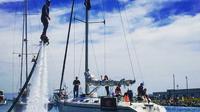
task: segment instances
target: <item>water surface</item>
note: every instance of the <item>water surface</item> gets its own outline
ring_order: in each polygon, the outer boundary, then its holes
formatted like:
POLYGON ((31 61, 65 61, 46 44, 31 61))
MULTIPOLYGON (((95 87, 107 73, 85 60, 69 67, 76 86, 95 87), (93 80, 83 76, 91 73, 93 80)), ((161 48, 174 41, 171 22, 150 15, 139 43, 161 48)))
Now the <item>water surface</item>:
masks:
MULTIPOLYGON (((166 106, 167 112, 200 112, 200 107, 184 107, 170 106, 166 106)), ((0 108, 0 112, 6 112, 11 105, 12 102, 9 101, 7 105, 1 105, 0 108)), ((48 112, 58 112, 58 110, 55 106, 51 111, 48 112)))

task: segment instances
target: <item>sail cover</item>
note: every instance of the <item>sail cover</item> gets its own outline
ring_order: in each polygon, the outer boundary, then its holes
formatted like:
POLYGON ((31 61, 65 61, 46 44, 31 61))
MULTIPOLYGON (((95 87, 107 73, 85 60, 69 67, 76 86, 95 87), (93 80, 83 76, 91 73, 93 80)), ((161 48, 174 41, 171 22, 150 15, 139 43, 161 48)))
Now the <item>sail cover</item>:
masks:
POLYGON ((91 85, 96 86, 116 86, 120 84, 121 85, 127 86, 131 85, 135 83, 135 80, 125 80, 124 78, 118 81, 114 80, 98 80, 93 78, 89 73, 90 72, 85 72, 86 82, 87 84, 91 86, 91 85))

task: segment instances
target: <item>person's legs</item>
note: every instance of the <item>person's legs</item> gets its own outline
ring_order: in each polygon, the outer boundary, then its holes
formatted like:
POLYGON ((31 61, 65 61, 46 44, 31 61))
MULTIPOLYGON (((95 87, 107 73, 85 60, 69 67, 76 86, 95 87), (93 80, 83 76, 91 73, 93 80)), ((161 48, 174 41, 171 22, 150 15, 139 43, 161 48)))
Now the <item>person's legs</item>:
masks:
POLYGON ((43 30, 42 35, 45 35, 46 37, 46 33, 48 26, 48 20, 47 19, 43 19, 42 21, 43 25, 43 30))
POLYGON ((75 94, 76 91, 74 90, 73 89, 74 99, 76 95, 75 94))
POLYGON ((107 95, 108 97, 109 95, 109 86, 107 86, 105 87, 107 95))
POLYGON ((78 88, 76 91, 76 99, 78 96, 78 88))

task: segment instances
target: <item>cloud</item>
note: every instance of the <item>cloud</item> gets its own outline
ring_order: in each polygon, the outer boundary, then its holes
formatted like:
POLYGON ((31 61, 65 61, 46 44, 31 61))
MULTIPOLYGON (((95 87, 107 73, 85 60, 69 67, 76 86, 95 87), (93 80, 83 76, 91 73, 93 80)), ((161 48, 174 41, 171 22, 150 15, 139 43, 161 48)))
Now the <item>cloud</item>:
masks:
MULTIPOLYGON (((89 62, 90 72, 99 78, 101 74, 107 73, 111 79, 132 78, 133 76, 131 69, 126 43, 123 31, 123 27, 122 22, 124 25, 124 29, 133 62, 137 82, 136 85, 145 80, 145 86, 149 88, 149 92, 154 91, 165 90, 170 87, 169 85, 171 76, 174 72, 180 80, 180 88, 184 86, 182 76, 188 73, 192 82, 191 87, 198 87, 199 85, 198 80, 194 79, 199 75, 199 57, 200 53, 198 49, 200 26, 199 22, 200 18, 200 14, 196 12, 195 15, 189 15, 185 13, 177 14, 168 14, 169 21, 162 18, 158 21, 155 21, 155 17, 151 15, 153 11, 162 9, 164 7, 157 7, 157 4, 164 4, 164 2, 135 0, 134 2, 130 2, 122 8, 120 17, 118 9, 108 3, 104 7, 108 7, 105 14, 106 22, 104 33, 104 24, 89 24, 90 32, 89 38, 94 43, 89 45, 89 62), (159 25, 161 21, 165 25, 159 25), (160 80, 156 79, 160 76, 160 80), (141 62, 138 65, 137 61, 141 62), (137 52, 134 51, 135 48, 137 52)), ((49 87, 52 89, 58 88, 59 84, 67 34, 68 28, 68 23, 70 8, 66 8, 52 8, 50 13, 51 19, 47 35, 50 37, 50 44, 47 48, 48 59, 49 87)), ((85 24, 77 21, 72 26, 66 68, 66 73, 65 80, 67 85, 71 85, 74 76, 78 75, 83 83, 84 77, 82 77, 84 70, 84 45, 83 41, 85 37, 85 24), (74 69, 74 63, 75 65, 75 72, 74 69), (74 41, 76 42, 74 47, 74 41)), ((0 44, 1 52, 0 60, 11 60, 12 56, 12 51, 20 51, 21 46, 22 20, 21 15, 16 15, 13 13, 9 13, 2 9, 1 12, 4 16, 1 15, 2 21, 0 23, 0 33, 2 37, 0 41, 5 44, 0 44)), ((40 13, 36 15, 29 15, 29 25, 28 43, 30 52, 37 52, 38 48, 35 44, 38 44, 39 39, 42 29, 42 25, 40 21, 40 13)), ((90 15, 91 21, 102 21, 103 19, 102 14, 94 8, 91 13, 95 15, 90 15)), ((84 20, 84 16, 78 16, 80 13, 84 14, 84 7, 81 8, 77 6, 75 10, 78 17, 84 20)), ((11 79, 10 71, 6 68, 9 68, 9 64, 2 72, 8 74, 9 78, 5 79, 11 79)), ((16 56, 14 62, 17 66, 19 60, 16 56)), ((169 7, 171 11, 174 7, 169 7)))
POLYGON ((0 0, 0 3, 10 2, 14 2, 23 1, 25 0, 0 0))

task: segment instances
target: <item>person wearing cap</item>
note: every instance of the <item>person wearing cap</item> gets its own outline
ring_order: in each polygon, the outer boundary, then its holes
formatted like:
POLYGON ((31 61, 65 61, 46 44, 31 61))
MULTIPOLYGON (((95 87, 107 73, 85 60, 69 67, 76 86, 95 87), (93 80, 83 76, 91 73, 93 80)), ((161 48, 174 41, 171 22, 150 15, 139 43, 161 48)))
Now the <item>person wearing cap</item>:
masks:
POLYGON ((143 89, 144 84, 142 83, 141 82, 137 89, 138 95, 138 100, 140 100, 140 101, 144 99, 142 99, 143 93, 144 90, 143 89))
POLYGON ((73 82, 74 88, 73 87, 74 98, 77 98, 78 96, 79 90, 80 80, 79 82, 77 75, 75 79, 73 82))
POLYGON ((41 21, 44 27, 43 28, 42 36, 46 36, 46 32, 48 27, 49 21, 50 19, 49 14, 50 0, 46 0, 46 3, 44 4, 42 8, 41 21))

